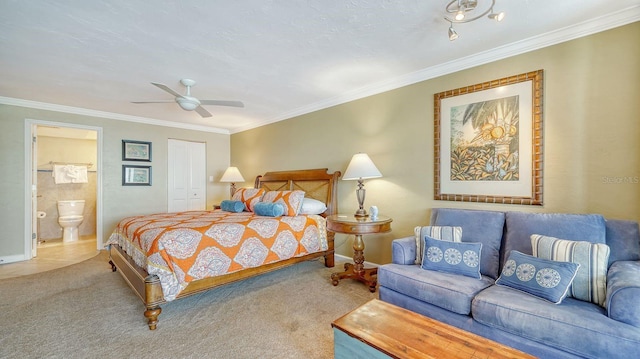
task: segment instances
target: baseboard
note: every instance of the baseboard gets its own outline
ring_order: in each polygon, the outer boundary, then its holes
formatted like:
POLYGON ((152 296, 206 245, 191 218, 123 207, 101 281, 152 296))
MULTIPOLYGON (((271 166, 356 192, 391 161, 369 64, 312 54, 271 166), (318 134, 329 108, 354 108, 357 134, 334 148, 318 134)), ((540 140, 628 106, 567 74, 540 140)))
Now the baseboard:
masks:
MULTIPOLYGON (((342 261, 349 262, 353 263, 353 258, 342 255, 336 253, 335 256, 338 259, 342 261)), ((363 263, 365 267, 379 267, 380 265, 376 263, 370 262, 366 261, 363 263)))
POLYGON ((0 257, 0 264, 4 264, 17 262, 26 260, 24 256, 25 255, 13 255, 11 256, 6 256, 0 257))

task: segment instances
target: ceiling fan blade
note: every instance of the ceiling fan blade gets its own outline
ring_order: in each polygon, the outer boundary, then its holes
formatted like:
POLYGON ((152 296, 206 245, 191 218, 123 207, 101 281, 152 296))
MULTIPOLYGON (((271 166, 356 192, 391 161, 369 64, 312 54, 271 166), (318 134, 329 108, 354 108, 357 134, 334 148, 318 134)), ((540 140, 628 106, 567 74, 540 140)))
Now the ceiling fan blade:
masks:
POLYGON ((212 114, 210 113, 205 109, 201 106, 199 106, 195 108, 195 110, 201 117, 205 118, 212 117, 212 114))
POLYGON ((133 101, 130 103, 139 104, 156 103, 173 103, 176 101, 174 100, 163 100, 159 101, 133 101))
POLYGON ((150 83, 153 85, 171 94, 176 97, 182 97, 182 95, 176 92, 170 88, 165 85, 156 83, 150 83))
POLYGON ((216 100, 200 100, 201 105, 211 105, 222 106, 239 107, 243 108, 244 104, 240 101, 236 101, 216 100))

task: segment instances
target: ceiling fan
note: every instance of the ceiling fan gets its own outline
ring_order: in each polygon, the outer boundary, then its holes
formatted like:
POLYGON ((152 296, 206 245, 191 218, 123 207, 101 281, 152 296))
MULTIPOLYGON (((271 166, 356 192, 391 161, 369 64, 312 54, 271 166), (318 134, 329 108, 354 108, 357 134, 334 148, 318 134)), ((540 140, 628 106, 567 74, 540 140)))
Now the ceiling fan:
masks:
MULTIPOLYGON (((181 79, 180 83, 186 87, 186 95, 181 95, 164 84, 154 83, 151 84, 175 96, 174 101, 179 104, 182 109, 189 111, 195 110, 200 116, 204 118, 210 117, 213 115, 201 106, 204 105, 228 106, 233 107, 244 107, 244 104, 240 101, 216 100, 200 100, 192 96, 191 95, 191 87, 195 85, 195 81, 190 79, 181 79)), ((131 102, 136 104, 157 103, 168 103, 173 101, 169 100, 164 100, 160 101, 141 101, 131 102)))

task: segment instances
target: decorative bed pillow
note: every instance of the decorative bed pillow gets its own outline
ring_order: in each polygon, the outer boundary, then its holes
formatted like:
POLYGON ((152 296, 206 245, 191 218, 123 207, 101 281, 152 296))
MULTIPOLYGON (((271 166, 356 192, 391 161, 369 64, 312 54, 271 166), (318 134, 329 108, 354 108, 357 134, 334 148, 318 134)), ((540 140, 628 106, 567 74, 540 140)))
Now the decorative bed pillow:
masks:
POLYGON ((221 202, 220 207, 223 211, 232 212, 237 212, 235 213, 243 212, 245 208, 245 204, 241 201, 224 200, 222 201, 221 202))
POLYGON ((480 259, 482 243, 456 242, 440 240, 428 236, 424 236, 424 255, 422 261, 421 268, 429 270, 433 270, 457 274, 479 279, 481 278, 480 269, 480 259))
POLYGON ((283 215, 284 211, 284 206, 279 203, 270 203, 260 202, 255 204, 254 209, 255 214, 260 216, 279 217, 283 215))
POLYGON ((265 193, 265 189, 247 188, 240 188, 232 195, 232 200, 237 201, 242 201, 245 205, 246 210, 253 212, 253 208, 256 203, 260 202, 263 197, 265 193))
POLYGON ((297 216, 299 213, 304 198, 305 192, 300 190, 296 190, 292 191, 270 191, 265 194, 261 202, 272 203, 279 203, 283 205, 285 209, 284 214, 286 216, 297 216))
POLYGON ((558 305, 567 295, 572 282, 580 265, 576 263, 555 261, 543 259, 527 255, 517 251, 511 250, 508 258, 504 265, 502 272, 496 282, 497 285, 506 286, 533 295, 551 302, 558 305))
POLYGON ((423 245, 425 236, 446 241, 457 242, 462 242, 462 227, 442 226, 416 226, 414 230, 416 245, 416 255, 415 264, 421 264, 423 253, 423 245))
POLYGON ((315 199, 309 198, 304 198, 302 202, 302 206, 300 210, 300 214, 314 214, 318 215, 324 213, 327 209, 327 208, 324 202, 315 199))
POLYGON ((594 303, 604 307, 606 295, 606 281, 610 249, 608 245, 601 243, 593 243, 585 241, 576 241, 560 239, 552 237, 534 234, 530 236, 531 240, 533 255, 539 258, 576 263, 580 265, 579 269, 574 280, 569 293, 572 297, 585 301, 594 303))

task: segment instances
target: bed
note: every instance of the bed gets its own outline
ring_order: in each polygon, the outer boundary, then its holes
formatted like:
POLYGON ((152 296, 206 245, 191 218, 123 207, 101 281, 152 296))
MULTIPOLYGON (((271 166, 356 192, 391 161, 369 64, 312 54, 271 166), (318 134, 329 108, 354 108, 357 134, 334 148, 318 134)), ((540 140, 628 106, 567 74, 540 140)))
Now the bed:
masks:
MULTIPOLYGON (((284 255, 270 247, 263 263, 251 263, 250 257, 236 253, 232 261, 215 261, 216 265, 209 265, 208 274, 191 268, 187 274, 176 257, 200 258, 200 254, 184 247, 185 243, 190 241, 189 233, 196 233, 198 237, 198 251, 211 250, 209 246, 200 244, 217 237, 212 233, 215 223, 233 224, 233 228, 250 223, 255 215, 251 212, 231 213, 220 210, 167 213, 129 217, 120 222, 107 242, 112 270, 119 272, 143 303, 146 308, 144 312, 150 330, 156 329, 161 309, 160 305, 226 284, 272 271, 304 261, 324 258, 325 267, 334 267, 334 233, 326 230, 325 217, 337 213, 337 181, 341 172, 328 173, 327 169, 304 170, 269 172, 256 177, 254 188, 274 193, 286 193, 282 191, 304 191, 304 197, 322 202, 327 208, 323 213, 280 218, 287 221, 288 231, 284 233, 283 224, 270 226, 278 233, 275 237, 294 237, 297 230, 301 231, 300 238, 306 238, 307 243, 296 250, 283 250, 288 253, 284 255), (162 245, 157 244, 161 233, 170 233, 175 237, 168 241, 178 246, 170 250, 164 235, 162 245), (225 262, 226 270, 211 270, 218 264, 225 262), (175 255, 166 260, 167 253, 171 254, 189 252, 187 256, 175 255), (156 233, 146 237, 138 233, 156 233), (176 233, 185 233, 185 237, 177 237, 176 233), (293 220, 301 226, 290 226, 293 220), (314 243, 317 231, 318 245, 314 243), (147 231, 139 230, 146 225, 147 231), (159 251, 164 259, 159 260, 159 251), (208 225, 204 221, 215 221, 208 225), (288 227, 296 227, 295 231, 288 227)), ((253 219, 273 225, 275 218, 262 217, 253 219)), ((253 248, 260 247, 264 253, 264 248, 259 243, 253 248)), ((255 229, 255 223, 245 231, 255 229)), ((256 241, 255 231, 254 236, 248 239, 256 241)))

